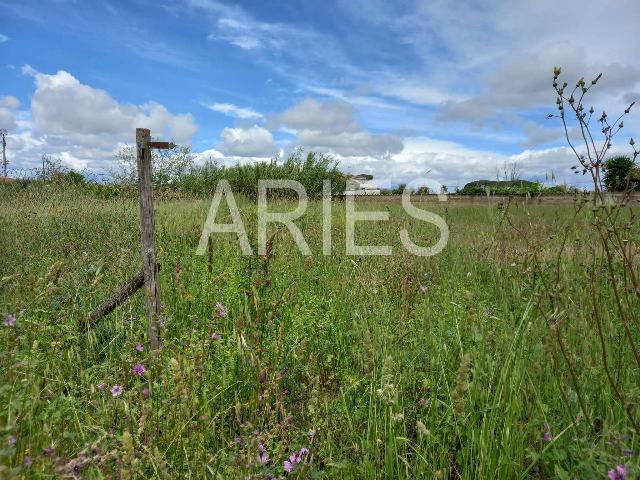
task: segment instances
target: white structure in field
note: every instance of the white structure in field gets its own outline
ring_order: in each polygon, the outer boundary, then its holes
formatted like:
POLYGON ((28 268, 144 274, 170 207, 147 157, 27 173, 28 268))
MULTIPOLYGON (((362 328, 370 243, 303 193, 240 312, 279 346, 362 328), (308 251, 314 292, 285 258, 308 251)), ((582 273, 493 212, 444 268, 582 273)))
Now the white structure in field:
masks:
POLYGON ((346 181, 346 188, 345 195, 380 195, 380 190, 375 183, 371 181, 373 177, 369 175, 355 175, 353 176, 347 176, 346 181))

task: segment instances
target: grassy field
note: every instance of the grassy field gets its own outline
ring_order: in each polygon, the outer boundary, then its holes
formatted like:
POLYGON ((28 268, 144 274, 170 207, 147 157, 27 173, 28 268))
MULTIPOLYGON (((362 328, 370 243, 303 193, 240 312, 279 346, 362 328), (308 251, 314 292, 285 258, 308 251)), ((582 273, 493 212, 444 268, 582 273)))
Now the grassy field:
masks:
MULTIPOLYGON (((135 199, 100 199, 79 188, 35 185, 25 189, 0 188, 0 314, 7 317, 0 330, 0 477, 42 478, 440 478, 445 479, 606 478, 608 471, 624 465, 629 479, 638 476, 640 440, 632 422, 639 416, 640 370, 625 332, 616 296, 595 241, 590 207, 575 215, 574 205, 429 206, 447 220, 451 234, 446 250, 433 257, 416 257, 402 249, 398 232, 406 226, 416 244, 433 244, 438 230, 407 215, 398 203, 358 200, 358 209, 390 211, 390 221, 357 225, 358 244, 393 245, 393 257, 345 256, 345 204, 333 202, 333 254, 322 256, 321 204, 312 202, 306 215, 297 222, 315 255, 302 257, 285 228, 270 227, 276 233, 268 259, 242 256, 233 234, 214 235, 212 256, 194 255, 211 199, 157 200, 156 224, 163 309, 162 350, 150 356, 145 339, 144 301, 141 292, 91 329, 85 324, 86 315, 140 269, 138 204, 135 199)), ((638 344, 639 297, 627 294, 622 302, 632 339, 638 344)), ((257 215, 254 203, 237 198, 255 252, 257 215)), ((621 217, 630 246, 638 248, 640 231, 628 210, 621 217)), ((274 208, 290 209, 291 204, 280 200, 274 208)))

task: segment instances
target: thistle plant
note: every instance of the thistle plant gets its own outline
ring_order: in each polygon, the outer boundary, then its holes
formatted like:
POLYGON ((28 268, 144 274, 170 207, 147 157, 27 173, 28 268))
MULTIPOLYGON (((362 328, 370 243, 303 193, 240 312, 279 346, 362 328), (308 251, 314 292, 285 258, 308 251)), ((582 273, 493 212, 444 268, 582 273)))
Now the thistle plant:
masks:
MULTIPOLYGON (((597 241, 589 246, 589 258, 582 259, 589 275, 591 314, 589 325, 599 341, 601 366, 608 383, 616 399, 626 412, 630 423, 635 431, 640 434, 637 413, 628 393, 621 387, 616 371, 623 367, 618 364, 613 366, 612 353, 620 361, 623 345, 612 346, 610 330, 621 328, 626 345, 631 351, 637 367, 640 368, 640 348, 636 333, 640 325, 638 318, 640 295, 640 284, 637 277, 638 265, 638 245, 630 240, 632 228, 637 223, 634 210, 629 206, 633 186, 628 184, 622 195, 615 196, 605 195, 603 180, 603 168, 613 146, 616 137, 624 127, 624 120, 634 107, 635 101, 613 120, 604 110, 594 122, 595 108, 585 106, 588 95, 603 77, 602 72, 588 83, 581 77, 570 90, 567 81, 560 81, 561 67, 555 67, 553 73, 553 87, 556 93, 557 114, 549 114, 548 118, 559 118, 562 123, 566 140, 579 163, 570 168, 577 174, 589 174, 593 183, 592 210, 592 231, 597 241), (614 317, 617 322, 610 326, 605 319, 610 314, 604 305, 605 296, 613 296, 615 307, 614 317)), ((581 409, 592 429, 596 425, 590 421, 589 407, 583 394, 568 343, 563 338, 561 324, 566 312, 562 308, 560 295, 561 273, 560 263, 567 239, 566 234, 557 257, 552 282, 544 284, 549 308, 541 308, 541 312, 549 324, 553 326, 555 338, 570 375, 581 409)), ((632 137, 628 143, 632 150, 631 156, 634 166, 640 151, 632 137)))

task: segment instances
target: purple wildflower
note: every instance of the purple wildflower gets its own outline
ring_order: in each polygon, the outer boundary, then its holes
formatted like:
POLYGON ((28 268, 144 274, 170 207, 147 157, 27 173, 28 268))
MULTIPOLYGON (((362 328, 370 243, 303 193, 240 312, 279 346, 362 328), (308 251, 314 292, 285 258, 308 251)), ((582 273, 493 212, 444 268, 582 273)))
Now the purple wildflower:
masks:
POLYGON ((296 465, 300 463, 304 455, 308 454, 309 450, 303 446, 298 453, 292 452, 288 460, 284 461, 283 467, 286 472, 291 473, 296 465))
POLYGON ((145 368, 144 365, 139 363, 135 365, 133 370, 134 374, 138 376, 142 376, 145 372, 145 368))
POLYGON ((15 436, 11 436, 8 440, 8 445, 11 446, 15 445, 17 442, 17 438, 15 436))
POLYGON ((32 461, 30 457, 29 456, 25 456, 23 460, 23 463, 25 467, 30 467, 32 465, 32 461))
POLYGON ((290 460, 285 460, 283 464, 283 467, 286 472, 291 473, 296 463, 295 459, 296 461, 295 453, 292 453, 289 459, 290 460))
POLYGON ((136 351, 140 353, 144 351, 144 347, 143 344, 139 343, 136 343, 135 348, 136 351))
POLYGON ((105 383, 101 383, 97 385, 97 389, 101 391, 104 390, 105 385, 103 384, 105 383))
POLYGON ((269 461, 268 452, 267 454, 266 447, 261 442, 258 446, 258 460, 264 465, 266 465, 269 461))
POLYGON ((220 333, 216 332, 215 332, 211 335, 211 339, 215 341, 219 341, 221 338, 221 337, 220 333))
POLYGON ((225 317, 226 315, 226 309, 225 305, 219 302, 215 304, 216 314, 219 317, 225 317))
POLYGON ((634 454, 635 453, 633 449, 625 449, 624 451, 624 455, 628 457, 632 457, 634 454))
POLYGON ((121 395, 123 391, 123 389, 121 385, 119 384, 115 384, 110 390, 113 397, 117 397, 121 395))
POLYGON ((241 436, 239 435, 235 437, 235 442, 237 445, 241 445, 243 444, 243 440, 241 436))
POLYGON ((545 442, 549 443, 553 440, 553 436, 550 430, 549 424, 545 422, 545 431, 543 435, 543 438, 545 442))
POLYGON ((15 326, 16 321, 16 317, 15 314, 8 314, 7 316, 6 314, 4 321, 4 325, 7 327, 11 327, 15 326))
POLYGON ((625 466, 621 465, 617 465, 615 470, 613 469, 609 470, 608 472, 608 476, 610 480, 626 480, 627 476, 627 471, 625 466))
POLYGON ((150 396, 150 392, 148 388, 149 387, 144 387, 141 391, 142 394, 145 398, 149 398, 150 396))

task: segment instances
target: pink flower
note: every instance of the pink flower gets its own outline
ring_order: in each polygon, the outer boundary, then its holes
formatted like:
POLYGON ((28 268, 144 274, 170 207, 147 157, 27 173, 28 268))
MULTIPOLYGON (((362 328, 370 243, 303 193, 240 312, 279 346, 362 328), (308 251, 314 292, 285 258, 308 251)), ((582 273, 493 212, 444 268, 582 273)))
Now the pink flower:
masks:
POLYGON ((296 465, 301 462, 303 456, 309 453, 309 451, 306 447, 302 447, 298 453, 292 452, 288 460, 284 461, 283 467, 286 472, 291 473, 296 465))
POLYGON ((545 431, 543 435, 543 438, 545 442, 549 443, 553 440, 553 436, 550 430, 550 428, 547 422, 545 422, 545 431))
POLYGON ((135 348, 136 351, 140 353, 144 351, 144 346, 140 343, 136 343, 135 348))
POLYGON ((148 388, 146 387, 144 387, 141 391, 142 395, 146 398, 149 398, 150 396, 150 392, 148 388))
POLYGON ((211 339, 215 341, 219 341, 221 339, 221 335, 217 332, 214 332, 211 337, 211 339))
POLYGON ((104 390, 105 385, 103 384, 105 383, 101 383, 97 385, 97 389, 101 391, 104 390))
POLYGON ((225 317, 226 315, 226 309, 225 305, 219 302, 215 304, 216 314, 219 317, 225 317))
POLYGON ((134 367, 133 371, 135 375, 140 376, 142 376, 145 372, 145 368, 143 364, 136 364, 134 367))
POLYGON ((110 390, 113 397, 117 397, 121 395, 123 391, 123 389, 121 385, 119 384, 115 384, 110 390))
POLYGON ((15 314, 8 314, 7 316, 6 314, 4 321, 4 325, 7 327, 11 327, 15 326, 16 321, 16 317, 15 314))
POLYGON ((625 466, 621 465, 617 465, 616 470, 612 469, 608 471, 608 476, 610 480, 626 480, 627 476, 627 471, 625 466))
POLYGON ((265 447, 264 444, 260 443, 258 447, 258 460, 264 465, 266 465, 269 461, 269 457, 265 447))
POLYGON ((297 463, 297 458, 295 452, 290 454, 289 460, 284 461, 283 466, 284 470, 289 473, 291 473, 298 462, 297 463))

